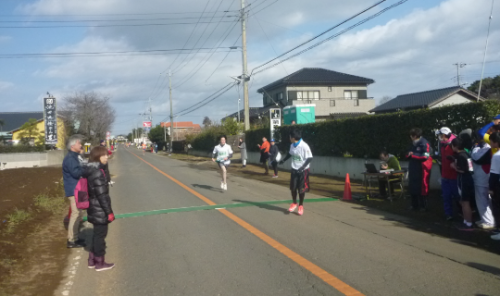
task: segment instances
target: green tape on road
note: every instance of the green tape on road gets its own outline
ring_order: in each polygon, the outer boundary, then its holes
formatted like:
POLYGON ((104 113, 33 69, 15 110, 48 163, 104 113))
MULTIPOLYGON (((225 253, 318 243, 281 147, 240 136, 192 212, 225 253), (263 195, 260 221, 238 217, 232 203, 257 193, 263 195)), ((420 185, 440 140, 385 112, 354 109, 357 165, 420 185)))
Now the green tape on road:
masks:
MULTIPOLYGON (((227 204, 223 204, 202 206, 198 206, 166 209, 141 212, 130 213, 120 214, 116 214, 114 218, 118 219, 145 216, 184 212, 199 211, 208 210, 225 209, 256 206, 257 207, 265 207, 269 205, 282 204, 286 204, 290 203, 290 200, 278 200, 276 201, 250 202, 246 202, 227 204)), ((335 198, 317 198, 315 199, 306 199, 306 203, 324 202, 333 201, 339 200, 335 198)), ((84 217, 83 220, 86 221, 88 217, 84 217)))

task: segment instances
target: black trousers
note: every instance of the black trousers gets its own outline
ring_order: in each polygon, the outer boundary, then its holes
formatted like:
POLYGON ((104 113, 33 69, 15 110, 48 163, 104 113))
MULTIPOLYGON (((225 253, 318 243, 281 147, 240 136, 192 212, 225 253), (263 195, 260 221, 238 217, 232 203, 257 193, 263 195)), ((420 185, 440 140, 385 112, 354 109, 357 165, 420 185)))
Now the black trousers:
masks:
MULTIPOLYGON (((379 192, 381 196, 386 196, 387 194, 387 190, 388 184, 386 179, 379 179, 378 184, 379 182, 379 192)), ((391 194, 395 193, 394 192, 394 187, 391 183, 391 194)), ((389 181, 395 180, 399 178, 389 178, 389 181)))
POLYGON ((278 162, 276 161, 272 161, 271 163, 274 171, 274 175, 276 175, 277 177, 278 173, 278 162))
POLYGON ((500 188, 495 188, 493 195, 491 195, 491 199, 492 207, 491 205, 492 211, 492 213, 495 220, 496 226, 498 228, 500 228, 500 188))
POLYGON ((92 245, 91 250, 94 254, 97 257, 101 257, 105 255, 106 244, 105 239, 107 235, 108 231, 108 224, 94 224, 93 235, 93 241, 92 245))

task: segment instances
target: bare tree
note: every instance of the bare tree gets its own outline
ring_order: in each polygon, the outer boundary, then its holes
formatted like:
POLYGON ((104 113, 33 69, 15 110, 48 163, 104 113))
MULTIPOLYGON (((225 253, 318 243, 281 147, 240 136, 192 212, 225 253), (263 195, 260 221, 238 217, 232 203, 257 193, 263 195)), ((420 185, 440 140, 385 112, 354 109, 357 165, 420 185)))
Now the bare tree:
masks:
POLYGON ((96 143, 98 141, 105 138, 107 132, 111 127, 115 119, 115 111, 109 103, 110 98, 102 94, 91 91, 89 92, 78 92, 72 95, 65 97, 62 110, 66 113, 67 121, 73 123, 75 127, 75 132, 84 135, 88 141, 96 143))
POLYGON ((391 100, 393 99, 389 96, 385 96, 381 98, 379 102, 379 106, 380 105, 384 104, 391 100))
POLYGON ((205 116, 202 123, 203 124, 205 128, 211 126, 212 124, 212 122, 208 116, 205 116))

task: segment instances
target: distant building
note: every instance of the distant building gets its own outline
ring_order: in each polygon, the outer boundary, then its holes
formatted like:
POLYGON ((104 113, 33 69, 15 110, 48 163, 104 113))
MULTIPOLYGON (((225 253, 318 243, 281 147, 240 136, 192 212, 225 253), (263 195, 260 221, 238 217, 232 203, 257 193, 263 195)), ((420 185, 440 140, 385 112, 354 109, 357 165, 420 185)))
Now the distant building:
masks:
POLYGON ((263 106, 269 108, 282 108, 286 106, 314 104, 316 112, 316 120, 319 121, 323 120, 358 116, 368 114, 371 109, 375 106, 375 101, 367 95, 368 84, 369 85, 375 82, 371 79, 320 68, 304 68, 289 75, 263 87, 257 91, 263 95, 263 106))
MULTIPOLYGON (((393 99, 369 111, 379 114, 403 111, 407 111, 425 108, 429 108, 430 109, 444 106, 468 103, 477 102, 477 94, 458 86, 415 93, 400 95, 393 99)), ((481 101, 485 99, 480 98, 481 101)))
MULTIPOLYGON (((175 122, 174 120, 173 125, 173 140, 185 140, 186 135, 193 134, 197 134, 201 132, 201 127, 199 124, 195 124, 192 122, 175 122)), ((161 127, 165 127, 168 135, 170 136, 170 122, 161 122, 161 127)))
MULTIPOLYGON (((15 145, 19 143, 21 139, 21 134, 22 130, 20 129, 23 124, 27 122, 31 119, 37 120, 37 127, 40 135, 45 135, 45 126, 44 121, 43 112, 0 112, 0 120, 4 121, 4 125, 0 127, 0 136, 4 137, 6 141, 15 145)), ((57 125, 58 143, 56 147, 61 149, 65 149, 66 136, 65 127, 62 118, 58 115, 57 121, 57 125)), ((37 144, 37 139, 33 139, 34 144, 37 144)))

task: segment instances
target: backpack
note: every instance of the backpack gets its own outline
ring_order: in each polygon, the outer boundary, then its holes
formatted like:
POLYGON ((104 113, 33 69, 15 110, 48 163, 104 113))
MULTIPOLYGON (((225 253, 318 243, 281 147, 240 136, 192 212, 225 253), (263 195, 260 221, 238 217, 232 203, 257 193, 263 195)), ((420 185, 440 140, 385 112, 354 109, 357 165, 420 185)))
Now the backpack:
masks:
POLYGON ((89 204, 88 183, 86 178, 80 178, 76 186, 74 191, 74 195, 76 203, 76 207, 79 209, 87 209, 89 208, 89 204))
MULTIPOLYGON (((89 207, 89 203, 88 184, 88 180, 85 178, 80 178, 75 188, 74 193, 75 200, 76 204, 77 209, 88 209, 89 207)), ((104 175, 105 178, 106 176, 104 170, 100 169, 101 171, 104 175)))

